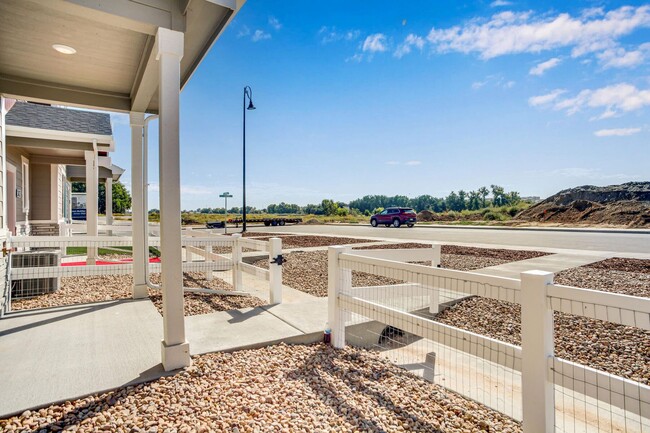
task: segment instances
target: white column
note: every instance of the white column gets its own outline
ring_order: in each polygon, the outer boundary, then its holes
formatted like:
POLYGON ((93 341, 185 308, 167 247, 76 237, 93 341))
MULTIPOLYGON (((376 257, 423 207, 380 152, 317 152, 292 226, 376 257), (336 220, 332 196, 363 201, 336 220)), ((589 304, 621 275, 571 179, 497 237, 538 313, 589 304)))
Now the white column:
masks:
POLYGON ((161 256, 162 266, 162 291, 164 338, 162 342, 162 363, 166 371, 190 366, 189 344, 185 338, 181 235, 180 172, 179 126, 180 64, 183 53, 183 33, 160 28, 157 32, 154 53, 159 63, 159 157, 160 195, 161 256))
POLYGON ((351 271, 343 269, 339 266, 339 255, 350 250, 349 246, 328 247, 328 323, 331 330, 331 343, 334 348, 343 348, 345 345, 345 320, 346 316, 339 306, 338 296, 341 291, 349 291, 351 284, 351 271))
POLYGON ((105 210, 106 220, 106 224, 110 226, 113 224, 112 198, 112 178, 108 177, 105 182, 105 204, 106 208, 105 210))
POLYGON ((549 370, 548 359, 553 357, 554 352, 553 329, 553 313, 547 302, 547 285, 553 283, 553 273, 541 271, 530 271, 521 273, 521 319, 522 375, 522 403, 523 429, 524 433, 551 433, 555 432, 554 421, 554 388, 548 374, 549 370))
MULTIPOLYGON (((92 151, 85 151, 86 171, 86 223, 88 236, 98 236, 98 162, 96 148, 96 142, 94 142, 92 151)), ((87 265, 96 265, 97 249, 95 246, 87 245, 87 265)))
MULTIPOLYGON (((440 288, 433 286, 430 297, 430 301, 429 312, 432 314, 438 314, 439 310, 440 288)), ((432 258, 431 262, 432 262, 431 266, 437 268, 441 267, 441 244, 437 243, 433 243, 431 252, 432 258)), ((437 281, 437 278, 433 279, 437 281)))
POLYGON ((143 192, 143 143, 144 113, 136 112, 130 112, 131 139, 131 146, 132 156, 131 160, 132 208, 133 276, 133 299, 144 298, 148 296, 145 273, 145 267, 148 266, 148 252, 144 249, 145 237, 148 235, 144 221, 145 215, 143 192))
MULTIPOLYGON (((270 304, 278 304, 282 303, 282 265, 275 263, 270 263, 269 268, 270 276, 269 280, 270 288, 270 304)), ((269 247, 269 255, 270 261, 272 261, 282 254, 282 242, 281 238, 270 238, 268 243, 269 247)))
POLYGON ((239 291, 243 290, 243 282, 241 266, 240 265, 242 257, 242 248, 239 240, 243 235, 236 233, 232 235, 234 240, 233 245, 231 258, 232 258, 233 267, 232 268, 232 284, 235 291, 239 291))

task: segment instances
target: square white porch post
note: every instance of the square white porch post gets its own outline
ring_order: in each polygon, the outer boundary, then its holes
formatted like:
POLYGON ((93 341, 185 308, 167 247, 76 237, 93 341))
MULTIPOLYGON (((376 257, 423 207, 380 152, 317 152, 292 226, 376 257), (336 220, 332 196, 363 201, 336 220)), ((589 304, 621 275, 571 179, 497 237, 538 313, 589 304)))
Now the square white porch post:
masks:
POLYGON ((110 226, 113 224, 112 200, 112 178, 108 177, 105 182, 105 206, 106 224, 110 226))
MULTIPOLYGON (((85 151, 86 193, 86 223, 88 236, 98 236, 98 161, 96 149, 96 142, 93 142, 93 151, 85 151)), ((89 245, 87 247, 87 265, 95 265, 97 256, 97 247, 89 245)))
POLYGON ((132 224, 133 278, 133 299, 144 298, 148 296, 145 273, 145 267, 148 266, 148 253, 144 248, 145 236, 148 235, 144 221, 145 216, 143 188, 143 147, 144 113, 136 112, 130 112, 132 164, 131 171, 132 195, 132 224))
POLYGON ((183 33, 162 28, 158 28, 154 53, 159 63, 159 145, 160 203, 161 257, 164 339, 162 343, 162 363, 166 371, 190 366, 189 344, 185 337, 181 234, 180 175, 179 124, 180 65, 183 54, 183 33))

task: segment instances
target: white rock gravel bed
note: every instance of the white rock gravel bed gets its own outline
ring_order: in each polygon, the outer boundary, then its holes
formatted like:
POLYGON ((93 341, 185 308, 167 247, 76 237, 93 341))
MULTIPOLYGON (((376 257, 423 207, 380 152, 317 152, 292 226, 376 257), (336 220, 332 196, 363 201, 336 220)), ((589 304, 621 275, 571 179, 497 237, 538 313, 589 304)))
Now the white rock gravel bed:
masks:
POLYGON ((0 421, 0 430, 8 432, 40 431, 113 432, 224 432, 232 433, 257 432, 436 432, 457 433, 490 431, 508 433, 521 432, 521 425, 505 416, 417 377, 383 359, 378 354, 350 347, 337 351, 326 345, 292 346, 281 344, 261 349, 203 355, 193 358, 193 366, 175 375, 144 384, 120 388, 110 392, 40 409, 0 421))
POLYGON ((650 260, 613 258, 586 265, 557 273, 554 281, 559 284, 623 294, 633 296, 650 297, 650 260))
MULTIPOLYGON (((646 384, 650 384, 650 331, 629 327, 593 319, 554 312, 555 352, 559 357, 646 384)), ((437 315, 434 320, 516 345, 521 345, 521 310, 519 305, 487 298, 473 297, 462 301, 437 315)))
MULTIPOLYGON (((45 308, 132 298, 133 279, 131 275, 107 275, 103 276, 71 277, 61 277, 61 288, 56 292, 31 298, 12 301, 12 310, 23 310, 39 308, 45 308)), ((261 299, 251 296, 246 297, 219 295, 199 293, 185 293, 184 311, 186 316, 196 315, 228 310, 260 306, 266 304, 261 299)), ((185 272, 184 277, 184 286, 189 287, 207 288, 219 290, 234 290, 230 284, 218 278, 209 281, 205 279, 202 273, 194 272, 185 272)), ((149 289, 149 297, 162 315, 162 296, 160 291, 149 289)), ((160 284, 160 274, 151 274, 152 283, 160 284)))
MULTIPOLYGON (((328 276, 327 251, 314 251, 306 252, 296 251, 285 255, 287 262, 283 264, 283 284, 315 296, 322 297, 327 297, 327 280, 328 276)), ((471 270, 505 263, 506 261, 496 258, 467 255, 441 254, 442 266, 449 269, 464 270, 471 270)), ((373 286, 403 283, 397 280, 354 271, 352 281, 352 287, 373 286)), ((269 265, 267 259, 255 261, 254 265, 267 269, 269 265)))

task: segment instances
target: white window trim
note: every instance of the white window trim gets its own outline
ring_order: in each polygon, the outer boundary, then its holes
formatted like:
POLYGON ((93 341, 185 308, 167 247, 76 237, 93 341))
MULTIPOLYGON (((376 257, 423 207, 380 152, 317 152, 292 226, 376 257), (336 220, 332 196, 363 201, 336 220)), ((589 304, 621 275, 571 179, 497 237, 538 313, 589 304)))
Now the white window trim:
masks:
POLYGON ((30 180, 29 159, 24 156, 21 156, 22 170, 22 199, 23 211, 26 215, 26 220, 29 213, 30 205, 30 180))

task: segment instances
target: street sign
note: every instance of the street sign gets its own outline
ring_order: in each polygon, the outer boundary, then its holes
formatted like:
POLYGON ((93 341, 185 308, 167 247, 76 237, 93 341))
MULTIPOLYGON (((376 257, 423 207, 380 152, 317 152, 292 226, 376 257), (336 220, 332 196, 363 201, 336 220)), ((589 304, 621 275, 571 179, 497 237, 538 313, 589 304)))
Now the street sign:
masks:
POLYGON ((220 193, 219 197, 224 198, 229 198, 233 197, 229 192, 225 192, 221 194, 220 193))
POLYGON ((225 202, 224 210, 225 210, 224 232, 225 233, 227 234, 227 222, 228 218, 227 211, 227 199, 234 197, 229 192, 225 192, 219 195, 219 197, 224 198, 225 202))

